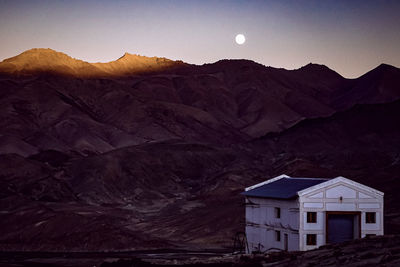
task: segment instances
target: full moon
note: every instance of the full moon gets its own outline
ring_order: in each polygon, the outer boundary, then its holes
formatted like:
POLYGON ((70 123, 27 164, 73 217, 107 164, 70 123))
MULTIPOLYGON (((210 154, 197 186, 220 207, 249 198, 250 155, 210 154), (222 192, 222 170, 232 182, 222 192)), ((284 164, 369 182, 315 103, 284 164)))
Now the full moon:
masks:
POLYGON ((246 39, 245 40, 245 36, 242 34, 238 34, 235 39, 236 43, 240 45, 244 44, 246 39))

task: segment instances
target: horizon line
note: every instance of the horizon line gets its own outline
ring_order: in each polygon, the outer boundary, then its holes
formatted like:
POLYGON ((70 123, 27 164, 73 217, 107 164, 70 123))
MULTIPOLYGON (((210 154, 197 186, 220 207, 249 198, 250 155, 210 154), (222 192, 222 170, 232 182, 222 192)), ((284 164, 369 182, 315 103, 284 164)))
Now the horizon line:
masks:
POLYGON ((49 50, 56 53, 60 53, 65 55, 74 60, 79 61, 93 65, 104 65, 116 62, 128 56, 132 56, 141 58, 152 59, 163 59, 167 61, 186 64, 193 66, 199 66, 210 65, 215 64, 222 61, 236 61, 249 61, 263 66, 267 68, 282 69, 288 71, 295 71, 305 67, 309 65, 316 65, 323 66, 336 73, 342 77, 349 80, 356 79, 361 77, 367 73, 379 67, 384 65, 392 67, 399 69, 399 67, 383 62, 379 64, 375 67, 356 77, 346 77, 334 69, 325 64, 310 62, 297 68, 290 68, 280 67, 269 65, 264 64, 251 59, 241 58, 224 58, 211 62, 206 62, 201 64, 191 63, 185 61, 181 59, 171 59, 167 57, 161 56, 153 56, 143 55, 136 53, 124 52, 123 55, 114 60, 102 62, 103 61, 92 62, 78 58, 76 58, 64 52, 59 51, 52 48, 46 48, 36 47, 24 51, 16 55, 2 59, 0 62, 0 64, 5 62, 10 59, 18 57, 27 52, 34 50, 49 50))

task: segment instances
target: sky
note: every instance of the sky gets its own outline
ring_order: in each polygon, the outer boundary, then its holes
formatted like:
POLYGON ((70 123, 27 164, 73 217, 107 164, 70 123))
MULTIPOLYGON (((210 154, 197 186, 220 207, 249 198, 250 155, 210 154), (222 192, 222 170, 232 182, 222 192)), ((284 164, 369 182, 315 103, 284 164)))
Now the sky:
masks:
POLYGON ((290 69, 295 69, 310 63, 324 64, 347 78, 358 77, 382 63, 400 67, 400 0, 355 0, 347 1, 335 0, 259 1, 253 0, 221 1, 201 0, 197 1, 185 0, 153 0, 133 1, 115 0, 111 1, 37 0, 22 1, 16 0, 0 0, 0 61, 32 48, 50 48, 89 62, 108 62, 118 59, 126 52, 139 55, 163 57, 195 64, 212 63, 222 59, 249 59, 268 66, 290 69), (246 35, 246 42, 242 45, 235 44, 235 36, 240 33, 246 35))

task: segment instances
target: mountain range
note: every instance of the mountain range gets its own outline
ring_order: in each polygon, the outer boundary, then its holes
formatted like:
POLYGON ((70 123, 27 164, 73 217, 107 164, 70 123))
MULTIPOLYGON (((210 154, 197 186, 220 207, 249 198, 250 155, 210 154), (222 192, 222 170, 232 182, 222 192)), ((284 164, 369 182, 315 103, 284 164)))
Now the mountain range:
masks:
POLYGON ((299 69, 289 70, 268 67, 249 60, 225 60, 199 66, 161 58, 150 58, 126 53, 120 59, 107 63, 88 63, 49 49, 32 49, 0 62, 0 249, 7 250, 118 250, 164 248, 218 248, 230 246, 235 233, 244 229, 244 212, 243 199, 239 194, 245 187, 283 173, 293 176, 328 177, 345 176, 385 192, 385 232, 397 234, 400 225, 398 176, 400 169, 400 69, 384 64, 355 79, 347 79, 323 65, 309 64, 299 69))

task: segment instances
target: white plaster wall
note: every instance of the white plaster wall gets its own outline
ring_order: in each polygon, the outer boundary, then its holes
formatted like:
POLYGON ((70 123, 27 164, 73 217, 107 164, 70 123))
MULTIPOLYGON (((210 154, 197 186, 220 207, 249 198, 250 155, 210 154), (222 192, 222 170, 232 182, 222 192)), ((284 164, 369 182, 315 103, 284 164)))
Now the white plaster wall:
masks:
POLYGON ((299 250, 306 250, 313 249, 326 243, 325 231, 326 223, 325 224, 326 211, 357 211, 361 212, 361 236, 363 237, 367 234, 372 234, 381 235, 384 233, 383 224, 383 196, 377 194, 362 187, 341 181, 311 191, 300 196, 299 199, 299 213, 301 218, 299 228, 299 250), (376 224, 365 224, 365 212, 376 212, 376 224), (306 246, 306 234, 317 234, 317 246, 306 246), (307 223, 307 218, 306 214, 308 211, 317 212, 317 224, 307 223))
POLYGON ((348 186, 342 185, 337 185, 326 190, 325 194, 326 196, 326 198, 338 198, 340 197, 353 199, 356 198, 356 190, 353 189, 348 186))
POLYGON ((342 202, 334 203, 327 202, 325 203, 326 211, 355 211, 357 210, 356 205, 356 203, 344 203, 342 202))
POLYGON ((250 252, 256 250, 260 245, 262 252, 272 248, 284 249, 284 234, 288 234, 288 250, 298 250, 299 248, 298 236, 299 222, 299 208, 297 200, 280 200, 257 198, 246 198, 246 202, 250 201, 256 205, 246 205, 246 234, 250 252), (279 207, 281 210, 281 218, 275 218, 275 207, 279 207), (281 241, 276 241, 275 236, 275 230, 281 231, 281 241))
POLYGON ((360 203, 359 206, 359 208, 364 209, 378 209, 380 208, 380 204, 378 203, 360 203))
POLYGON ((357 193, 359 194, 359 198, 361 199, 366 198, 374 198, 372 196, 365 194, 361 192, 357 193))
POLYGON ((320 192, 313 194, 307 197, 312 198, 322 198, 323 196, 323 192, 320 192))
POLYGON ((323 203, 321 202, 305 202, 304 204, 303 202, 303 207, 306 208, 323 208, 323 203))
POLYGON ((293 242, 289 242, 289 251, 295 251, 299 250, 299 234, 297 233, 292 233, 289 237, 292 241, 293 242))

